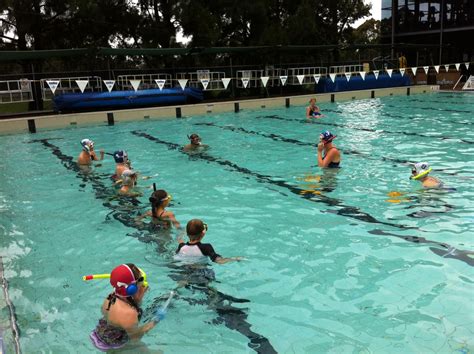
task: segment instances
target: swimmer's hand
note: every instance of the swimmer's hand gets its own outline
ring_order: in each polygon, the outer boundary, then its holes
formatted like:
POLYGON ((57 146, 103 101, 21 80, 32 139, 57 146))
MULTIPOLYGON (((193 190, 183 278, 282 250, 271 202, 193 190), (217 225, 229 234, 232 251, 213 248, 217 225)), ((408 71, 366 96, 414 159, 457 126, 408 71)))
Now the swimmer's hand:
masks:
POLYGON ((160 308, 156 311, 155 316, 155 322, 159 322, 163 320, 164 320, 165 317, 167 312, 166 309, 162 308, 160 308))
POLYGON ((149 322, 145 324, 141 327, 142 333, 146 333, 155 327, 157 322, 153 321, 152 321, 150 322, 149 322))
POLYGON ((319 142, 317 148, 320 153, 324 148, 324 143, 320 142, 320 144, 319 142))

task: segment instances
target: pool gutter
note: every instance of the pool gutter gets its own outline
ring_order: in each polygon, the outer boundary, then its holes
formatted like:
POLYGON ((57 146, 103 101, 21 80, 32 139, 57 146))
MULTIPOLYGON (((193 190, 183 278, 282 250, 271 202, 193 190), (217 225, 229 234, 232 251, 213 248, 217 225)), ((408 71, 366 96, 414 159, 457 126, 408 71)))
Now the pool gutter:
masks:
MULTIPOLYGON (((8 283, 4 275, 3 258, 4 257, 0 256, 0 277, 1 283, 3 290, 5 303, 8 308, 9 312, 9 318, 10 326, 13 336, 13 342, 15 349, 15 354, 20 354, 21 352, 20 344, 19 339, 19 331, 17 326, 15 313, 14 306, 11 301, 9 296, 8 287, 8 283)), ((6 328, 0 328, 1 333, 0 334, 0 351, 5 354, 5 345, 4 341, 3 334, 6 328)))

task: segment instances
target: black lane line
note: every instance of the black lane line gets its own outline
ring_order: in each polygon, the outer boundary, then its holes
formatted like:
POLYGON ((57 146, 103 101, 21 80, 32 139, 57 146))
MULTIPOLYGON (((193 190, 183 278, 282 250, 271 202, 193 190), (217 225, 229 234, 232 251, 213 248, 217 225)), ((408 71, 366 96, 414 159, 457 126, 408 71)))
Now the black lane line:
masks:
POLYGON ((437 136, 432 136, 424 134, 412 132, 398 131, 390 131, 382 129, 378 130, 374 129, 349 126, 345 124, 332 123, 325 121, 321 121, 323 122, 313 120, 309 121, 300 119, 289 118, 285 118, 275 115, 267 115, 265 116, 258 116, 253 118, 262 119, 262 118, 271 119, 275 119, 287 121, 292 121, 297 122, 303 124, 314 124, 326 126, 333 126, 343 128, 376 133, 382 134, 386 133, 390 134, 412 136, 423 137, 427 138, 445 140, 457 140, 467 144, 474 144, 474 141, 465 140, 465 139, 449 137, 437 136))
MULTIPOLYGON (((235 132, 242 132, 246 134, 260 136, 271 139, 275 141, 290 143, 295 145, 306 146, 310 147, 317 148, 317 144, 313 143, 305 142, 295 139, 285 137, 277 134, 271 133, 269 134, 261 132, 246 129, 241 127, 229 126, 223 126, 217 125, 213 123, 193 123, 193 125, 200 126, 208 126, 215 127, 220 129, 227 130, 235 132)), ((354 150, 350 150, 339 148, 339 150, 348 155, 355 155, 364 157, 364 158, 376 161, 380 160, 385 161, 397 163, 406 164, 413 163, 410 161, 401 159, 384 157, 375 157, 372 155, 364 153, 354 150)))
MULTIPOLYGON (((306 194, 300 194, 304 190, 285 183, 287 182, 273 180, 270 176, 260 174, 239 166, 232 162, 209 155, 204 153, 194 155, 195 159, 200 159, 223 166, 233 171, 252 176, 260 183, 275 185, 287 189, 292 193, 312 202, 321 203, 331 206, 341 208, 337 210, 329 210, 328 212, 371 223, 386 225, 405 230, 410 229, 420 229, 416 227, 409 227, 402 225, 380 221, 368 214, 361 211, 355 207, 345 205, 339 200, 321 195, 315 196, 310 196, 306 194)), ((402 236, 379 230, 379 235, 388 236, 394 236, 413 243, 425 243, 437 247, 430 247, 430 251, 441 256, 442 250, 456 250, 452 253, 450 258, 455 258, 471 265, 474 265, 466 261, 465 255, 470 253, 468 251, 458 250, 448 244, 429 240, 422 237, 408 235, 402 236)), ((187 153, 181 150, 180 145, 165 141, 146 133, 138 131, 131 131, 133 135, 142 137, 161 145, 167 146, 169 150, 176 150, 187 155, 187 153)), ((373 230, 369 233, 376 234, 377 230, 373 230)))
MULTIPOLYGON (((220 126, 213 123, 194 123, 194 125, 199 126, 208 126, 215 127, 220 129, 227 130, 234 132, 242 132, 242 133, 260 136, 271 139, 277 142, 284 142, 299 145, 316 147, 318 145, 314 144, 308 143, 293 139, 289 139, 276 134, 268 134, 260 132, 244 129, 246 128, 231 126, 220 126)), ((420 212, 408 214, 407 216, 412 217, 426 217, 432 214, 437 213, 442 213, 447 212, 454 209, 454 206, 447 204, 443 202, 442 204, 446 209, 445 211, 441 212, 424 213, 420 212)), ((356 151, 356 155, 363 155, 367 158, 374 160, 380 160, 374 157, 372 159, 370 155, 362 154, 356 151)), ((403 160, 395 161, 391 159, 387 158, 382 158, 383 161, 390 161, 406 163, 409 162, 403 160)), ((345 151, 341 149, 341 151, 345 151)))
MULTIPOLYGON (((268 184, 284 188, 296 195, 316 203, 321 203, 338 209, 334 212, 339 215, 350 217, 359 220, 370 223, 381 224, 405 230, 408 229, 419 229, 416 227, 412 227, 378 220, 369 214, 362 211, 356 207, 343 204, 343 202, 337 199, 322 195, 315 196, 304 193, 304 189, 294 186, 280 180, 274 180, 272 176, 261 174, 240 166, 230 161, 211 156, 203 152, 203 153, 193 155, 193 158, 215 163, 225 167, 230 170, 254 177, 259 183, 268 184)), ((171 150, 177 150, 182 153, 187 155, 187 153, 180 150, 180 145, 165 141, 144 132, 138 131, 132 131, 131 134, 142 137, 159 144, 167 146, 171 150)))
MULTIPOLYGON (((289 143, 296 145, 304 146, 317 147, 317 144, 305 142, 295 139, 285 137, 277 134, 271 133, 269 134, 261 132, 249 130, 241 127, 229 126, 221 126, 214 123, 193 123, 193 125, 200 126, 208 126, 215 127, 220 129, 227 130, 235 132, 242 132, 247 134, 260 136, 271 139, 275 141, 279 141, 289 143)), ((390 162, 404 164, 412 164, 412 161, 402 159, 386 157, 382 156, 382 157, 372 155, 360 152, 356 150, 350 150, 339 148, 344 154, 351 155, 361 156, 365 158, 370 160, 377 161, 381 160, 386 162, 390 162)), ((450 170, 442 169, 437 169, 437 172, 442 172, 447 175, 458 176, 463 176, 456 172, 450 172, 450 170)), ((280 119, 285 120, 284 117, 280 119)))
MULTIPOLYGON (((468 102, 458 101, 441 101, 437 100, 436 103, 441 104, 451 105, 452 104, 466 105, 470 105, 470 106, 474 105, 474 100, 470 101, 473 103, 468 102)), ((413 98, 411 99, 407 99, 407 101, 415 102, 428 103, 424 100, 422 100, 413 98)), ((474 111, 471 111, 471 113, 474 113, 474 111)))
MULTIPOLYGON (((428 118, 432 121, 443 123, 457 124, 461 125, 465 125, 469 126, 474 124, 473 122, 460 122, 456 120, 450 119, 441 119, 433 117, 428 118)), ((403 115, 399 115, 381 111, 383 112, 377 112, 380 116, 385 117, 390 117, 398 120, 402 119, 409 120, 413 120, 414 117, 403 115)), ((372 108, 383 108, 387 107, 400 109, 400 107, 395 105, 385 104, 387 103, 379 104, 374 104, 369 107, 372 108)), ((324 111, 341 114, 348 113, 341 110, 332 109, 324 109, 324 111)), ((431 107, 432 108, 420 107, 409 107, 411 108, 425 110, 425 109, 436 110, 441 110, 431 107)), ((463 113, 468 113, 460 110, 452 110, 452 112, 463 113)), ((364 112, 369 112, 369 109, 365 109, 364 112)))
MULTIPOLYGON (((249 300, 236 298, 210 289, 205 290, 194 288, 203 292, 209 296, 208 292, 212 291, 213 296, 208 298, 207 305, 217 313, 219 322, 224 324, 227 328, 237 331, 246 337, 249 341, 248 346, 258 353, 267 354, 277 353, 267 338, 250 330, 251 326, 246 320, 248 315, 244 310, 231 305, 231 302, 249 302, 249 300), (211 302, 225 304, 225 306, 214 306, 211 302)), ((130 210, 124 211, 113 206, 106 198, 110 197, 109 188, 103 184, 101 180, 96 176, 89 174, 83 172, 71 156, 66 155, 61 152, 60 148, 52 144, 46 139, 31 140, 30 143, 40 143, 47 148, 58 158, 66 169, 76 172, 76 177, 80 179, 84 182, 90 182, 95 192, 96 199, 102 200, 104 206, 112 210, 115 219, 126 226, 141 231, 147 231, 148 227, 141 227, 135 221, 131 214, 130 210)), ((137 201, 134 197, 128 200, 137 201)), ((132 233, 128 236, 134 236, 132 233)), ((175 268, 170 265, 169 268, 175 268)))
POLYGON ((455 248, 446 243, 442 243, 428 240, 422 237, 410 236, 410 240, 407 240, 407 236, 403 236, 384 231, 383 230, 376 229, 368 232, 375 235, 384 236, 390 236, 395 237, 412 242, 417 243, 424 243, 431 244, 434 246, 441 246, 441 248, 437 247, 428 247, 432 252, 444 258, 450 258, 459 260, 469 265, 470 266, 474 266, 474 252, 461 250, 455 248))
MULTIPOLYGON (((415 108, 425 110, 437 111, 446 112, 465 113, 474 113, 474 111, 470 110, 453 109, 449 108, 445 108, 427 107, 419 107, 415 106, 410 108, 415 108)), ((422 102, 426 103, 426 101, 411 99, 411 101, 415 101, 422 102)), ((392 105, 388 106, 391 107, 395 107, 399 108, 399 107, 392 105)), ((435 102, 438 103, 440 102, 435 102)))
MULTIPOLYGON (((355 150, 347 150, 339 149, 344 153, 350 155, 355 155, 362 156, 368 159, 376 161, 377 160, 387 161, 405 164, 412 164, 412 161, 390 157, 380 156, 382 157, 377 157, 355 150)), ((255 133, 255 134, 267 137, 275 136, 275 140, 282 141, 299 145, 316 146, 316 144, 302 142, 298 140, 285 138, 285 137, 274 134, 265 134, 269 136, 255 132, 249 130, 248 133, 251 134, 255 133)), ((254 118, 265 119, 273 119, 285 121, 293 121, 305 124, 309 123, 298 119, 288 119, 275 115, 269 115, 267 116, 259 116, 254 118)), ((443 169, 439 169, 436 171, 441 171, 445 174, 453 176, 459 176, 462 174, 455 172, 449 172, 449 170, 443 169)), ((194 123, 194 125, 206 125, 213 126, 224 129, 228 129, 223 127, 216 125, 212 123, 194 123)), ((245 132, 245 128, 235 128, 240 131, 245 132)), ((325 124, 318 122, 313 122, 309 124, 325 124)), ((331 125, 330 123, 326 125, 331 125)))

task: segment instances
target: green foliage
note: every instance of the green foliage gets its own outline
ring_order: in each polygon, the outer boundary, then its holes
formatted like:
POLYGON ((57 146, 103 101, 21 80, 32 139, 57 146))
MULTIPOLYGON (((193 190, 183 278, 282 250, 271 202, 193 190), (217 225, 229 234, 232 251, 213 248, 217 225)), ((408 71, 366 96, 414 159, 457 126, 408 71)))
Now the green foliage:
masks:
MULTIPOLYGON (((23 50, 111 47, 134 48, 163 48, 180 46, 175 40, 178 31, 191 38, 189 46, 200 47, 342 44, 353 43, 367 37, 372 42, 373 36, 369 29, 352 31, 351 24, 369 14, 370 7, 361 0, 242 0, 135 0, 0 0, 1 25, 0 30, 0 48, 23 50)), ((158 66, 174 59, 146 58, 135 57, 131 58, 112 58, 112 65, 119 63, 135 66, 158 66)), ((261 62, 267 60, 264 54, 246 56, 245 61, 261 62)), ((97 64, 101 59, 82 58, 85 66, 97 64)), ((202 62, 216 61, 217 56, 199 57, 202 62)), ((53 63, 64 68, 68 67, 67 60, 62 59, 53 63)), ((303 60, 307 57, 305 53, 295 60, 303 60)), ((321 53, 312 53, 313 58, 321 53)), ((189 57, 182 60, 189 61, 189 57)))

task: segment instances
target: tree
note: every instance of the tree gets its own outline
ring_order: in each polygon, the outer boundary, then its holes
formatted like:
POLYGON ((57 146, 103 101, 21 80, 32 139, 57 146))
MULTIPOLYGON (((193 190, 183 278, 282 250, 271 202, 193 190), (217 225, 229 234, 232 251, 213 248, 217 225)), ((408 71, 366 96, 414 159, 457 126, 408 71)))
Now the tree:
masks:
POLYGON ((351 44, 379 44, 380 42, 381 26, 381 22, 372 18, 366 21, 358 27, 352 31, 351 36, 349 40, 351 44))

